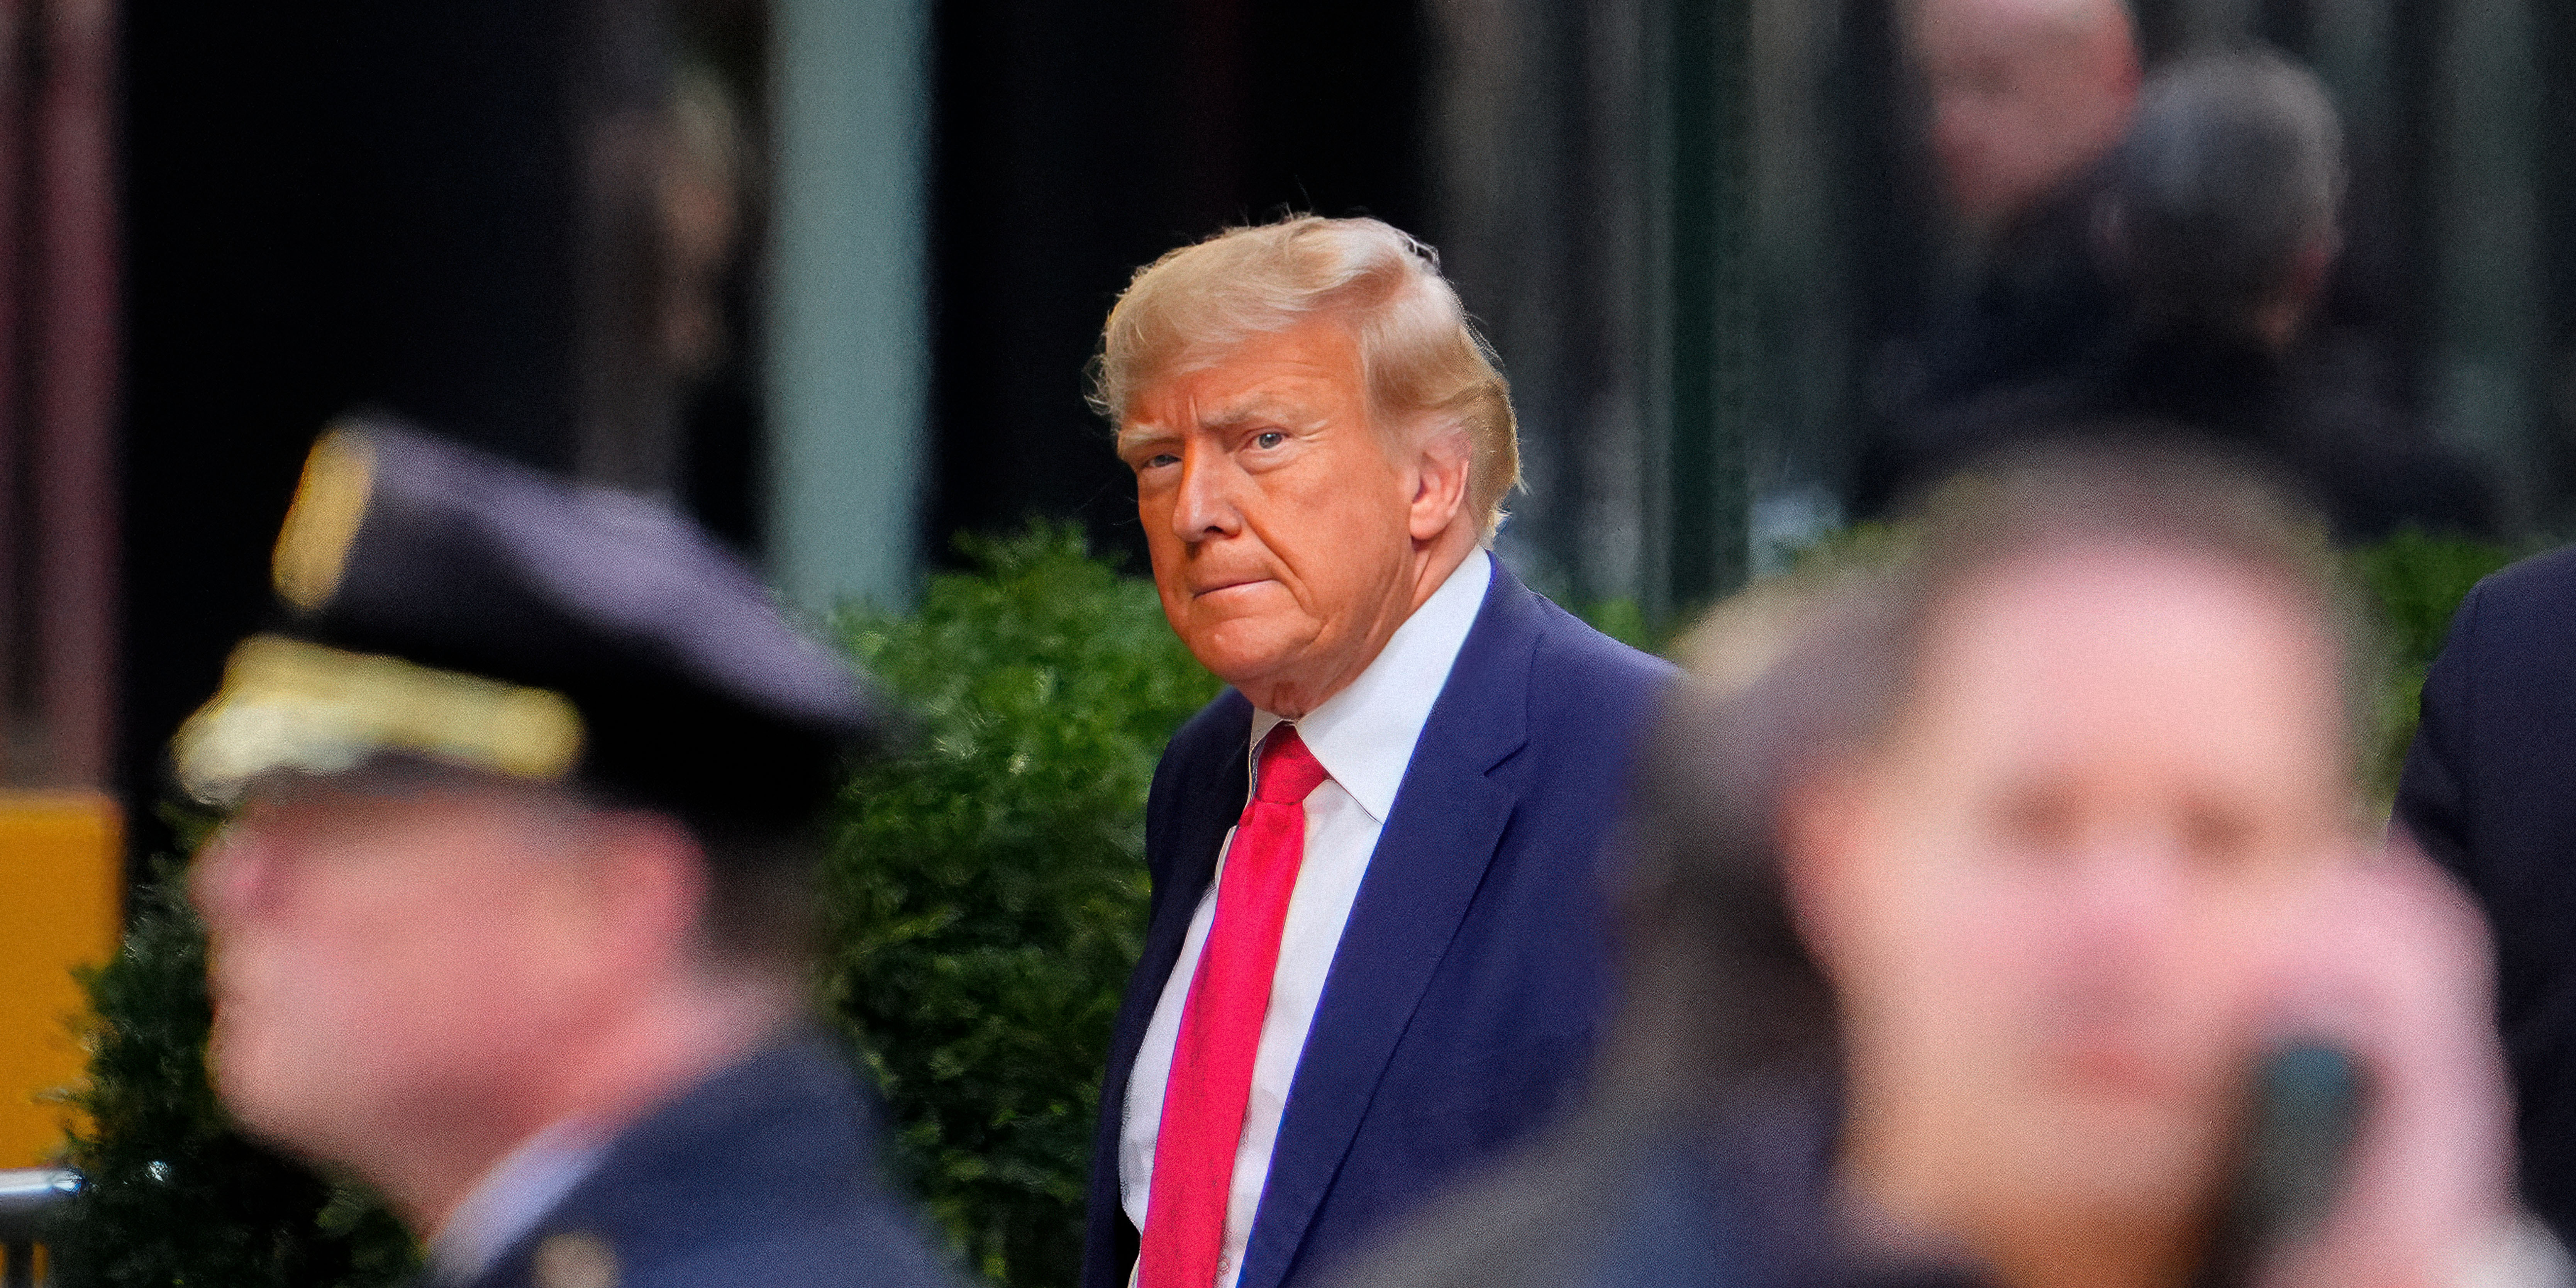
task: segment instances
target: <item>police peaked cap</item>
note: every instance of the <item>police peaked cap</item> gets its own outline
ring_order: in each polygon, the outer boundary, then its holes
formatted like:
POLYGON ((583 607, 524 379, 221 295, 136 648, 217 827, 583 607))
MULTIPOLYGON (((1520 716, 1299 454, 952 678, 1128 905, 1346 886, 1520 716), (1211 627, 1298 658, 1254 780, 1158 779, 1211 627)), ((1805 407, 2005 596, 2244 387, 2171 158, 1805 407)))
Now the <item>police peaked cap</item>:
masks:
POLYGON ((223 689, 182 728, 172 751, 181 786, 207 803, 231 804, 260 776, 281 771, 335 774, 386 754, 413 757, 522 780, 573 784, 731 834, 779 834, 802 826, 830 798, 853 756, 883 751, 893 733, 889 710, 843 658, 793 629, 760 579, 693 524, 667 507, 623 493, 583 486, 376 418, 338 425, 314 447, 275 551, 278 627, 241 643, 228 662, 223 689))

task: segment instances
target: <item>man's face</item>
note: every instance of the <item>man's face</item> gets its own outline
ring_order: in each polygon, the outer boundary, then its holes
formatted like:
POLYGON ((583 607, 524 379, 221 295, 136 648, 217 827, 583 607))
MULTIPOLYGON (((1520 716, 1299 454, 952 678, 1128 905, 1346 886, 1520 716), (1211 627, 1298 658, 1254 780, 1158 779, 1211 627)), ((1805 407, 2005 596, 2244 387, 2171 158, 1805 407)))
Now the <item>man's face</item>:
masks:
POLYGON ((2134 101, 2136 71, 2124 25, 2115 17, 2069 17, 2066 11, 2085 8, 2083 0, 1924 0, 1912 30, 1915 60, 1929 97, 1931 146, 1953 211, 1971 229, 1992 230, 2017 218, 2108 152, 2126 126, 2134 101))
POLYGON ((460 1132, 511 1133, 543 1124, 506 1121, 550 1040, 596 1005, 611 964, 597 942, 605 930, 587 886, 598 874, 582 859, 575 805, 535 793, 446 781, 303 781, 262 794, 195 860, 190 891, 210 930, 209 982, 216 1012, 208 1064, 226 1104, 250 1127, 301 1152, 336 1161, 368 1157, 369 1140, 389 1124, 456 1123, 460 1132))
POLYGON ((1174 630, 1204 665, 1267 710, 1297 716, 1349 682, 1374 656, 1412 608, 1421 476, 1372 421, 1355 340, 1336 320, 1319 319, 1241 342, 1211 365, 1156 380, 1128 408, 1119 433, 1119 455, 1136 472, 1139 507, 1161 599, 1174 630))
POLYGON ((1971 1206, 2042 1204, 2120 1211, 2186 1211, 2205 1192, 2284 927, 2350 849, 2334 652, 2270 587, 2240 571, 2172 554, 2098 546, 2011 563, 1961 590, 1928 645, 1912 702, 1887 742, 1823 799, 1839 814, 1794 835, 1834 837, 1805 902, 1848 1012, 1855 1061, 1911 1123, 1938 1125, 1927 1139, 1971 1192, 1953 1199, 1971 1206))

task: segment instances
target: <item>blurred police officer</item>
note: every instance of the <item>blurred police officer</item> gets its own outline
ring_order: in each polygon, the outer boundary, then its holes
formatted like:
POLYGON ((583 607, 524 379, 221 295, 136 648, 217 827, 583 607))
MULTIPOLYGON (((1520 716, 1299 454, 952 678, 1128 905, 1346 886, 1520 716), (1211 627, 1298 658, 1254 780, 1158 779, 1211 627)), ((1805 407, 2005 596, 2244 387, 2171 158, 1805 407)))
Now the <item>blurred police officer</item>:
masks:
POLYGON ((790 1285, 937 1283, 936 1262, 874 1178, 867 1099, 829 1043, 805 1025, 806 832, 855 749, 883 739, 883 719, 843 662, 788 628, 760 584, 682 518, 635 498, 570 485, 388 424, 338 429, 317 446, 276 554, 279 625, 238 647, 219 693, 180 733, 173 754, 184 787, 238 812, 192 873, 192 891, 211 931, 212 1073, 226 1105, 257 1135, 373 1184, 430 1247, 433 1279, 445 1284, 591 1288, 713 1282, 790 1285))

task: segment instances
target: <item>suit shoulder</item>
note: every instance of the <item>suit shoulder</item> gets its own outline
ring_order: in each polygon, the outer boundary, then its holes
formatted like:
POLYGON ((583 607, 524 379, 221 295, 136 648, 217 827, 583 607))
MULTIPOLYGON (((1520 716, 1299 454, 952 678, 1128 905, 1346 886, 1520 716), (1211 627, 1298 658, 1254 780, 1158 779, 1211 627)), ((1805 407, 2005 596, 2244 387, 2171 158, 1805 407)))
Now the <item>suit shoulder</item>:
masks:
POLYGON ((1532 594, 1539 606, 1539 643, 1533 660, 1534 678, 1544 690, 1563 691, 1575 701, 1641 703, 1658 695, 1681 674, 1678 667, 1665 660, 1611 638, 1540 595, 1532 594))
POLYGON ((2509 630, 2527 622, 2554 626, 2576 614, 2576 544, 2525 558, 2483 579, 2475 590, 2483 612, 2493 619, 2492 625, 2509 630))
POLYGON ((2427 710, 2458 700, 2467 685, 2501 684, 2510 690, 2524 677, 2535 677, 2557 687, 2558 676, 2576 659, 2576 545, 2526 558, 2477 582, 2455 611, 2440 654, 2435 658, 2426 690, 2427 710))
POLYGON ((747 1283, 789 1288, 958 1288, 960 1282, 909 1219, 893 1211, 885 1200, 864 1203, 829 1223, 784 1230, 644 1267, 625 1281, 625 1288, 692 1288, 711 1283, 747 1283))
POLYGON ((909 1288, 950 1283, 931 1238, 879 1181, 871 1100, 833 1037, 808 1029, 718 1072, 617 1136, 592 1170, 481 1283, 492 1286, 549 1281, 548 1261, 606 1264, 627 1288, 743 1282, 795 1287, 867 1283, 909 1288))

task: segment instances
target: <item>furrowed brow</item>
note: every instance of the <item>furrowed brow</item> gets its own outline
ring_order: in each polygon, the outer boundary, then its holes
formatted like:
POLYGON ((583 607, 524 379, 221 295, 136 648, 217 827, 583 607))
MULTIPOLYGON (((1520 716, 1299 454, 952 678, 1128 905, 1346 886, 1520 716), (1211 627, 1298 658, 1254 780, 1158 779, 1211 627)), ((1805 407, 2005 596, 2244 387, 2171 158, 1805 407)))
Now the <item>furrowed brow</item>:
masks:
POLYGON ((1123 457, 1150 445, 1177 441, 1180 436, 1169 428, 1158 424, 1146 423, 1122 426, 1115 435, 1114 452, 1123 457))
MULTIPOLYGON (((1309 419, 1293 401, 1267 395, 1254 395, 1234 405, 1213 410, 1199 418, 1197 429, 1221 434, 1235 432, 1256 424, 1270 423, 1286 425, 1309 419)), ((1151 445, 1177 442, 1185 436, 1184 432, 1164 424, 1145 421, 1120 427, 1115 439, 1115 450, 1122 456, 1151 445)))
POLYGON ((1270 422, 1284 425, 1314 419, 1293 402, 1270 396, 1256 396, 1229 407, 1219 409, 1202 419, 1206 428, 1220 432, 1239 430, 1256 423, 1270 422))

